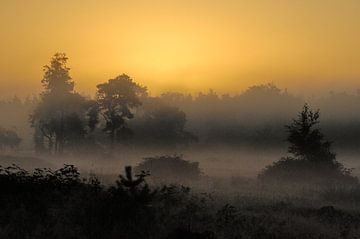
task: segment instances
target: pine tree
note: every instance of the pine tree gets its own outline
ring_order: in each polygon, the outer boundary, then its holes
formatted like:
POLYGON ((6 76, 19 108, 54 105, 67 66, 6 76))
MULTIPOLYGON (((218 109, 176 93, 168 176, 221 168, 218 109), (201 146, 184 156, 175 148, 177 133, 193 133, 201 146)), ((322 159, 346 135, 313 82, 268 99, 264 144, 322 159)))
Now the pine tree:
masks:
POLYGON ((288 133, 287 141, 290 143, 288 150, 289 153, 293 154, 295 158, 302 159, 315 162, 328 162, 332 163, 335 162, 336 155, 331 151, 331 142, 325 140, 323 135, 319 128, 315 127, 319 124, 319 110, 315 111, 312 111, 307 104, 305 104, 302 111, 298 115, 297 119, 293 120, 292 124, 286 126, 288 133))

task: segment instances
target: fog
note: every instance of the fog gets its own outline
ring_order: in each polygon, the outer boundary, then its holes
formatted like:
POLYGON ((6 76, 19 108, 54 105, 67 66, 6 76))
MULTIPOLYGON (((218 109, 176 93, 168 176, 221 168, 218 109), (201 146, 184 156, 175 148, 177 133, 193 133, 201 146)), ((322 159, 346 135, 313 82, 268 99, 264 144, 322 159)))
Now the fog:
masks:
POLYGON ((92 97, 85 97, 75 92, 48 91, 37 97, 3 99, 0 103, 0 184, 4 190, 5 210, 0 216, 11 219, 8 224, 13 226, 2 232, 3 238, 12 238, 19 233, 16 219, 19 205, 23 205, 20 214, 28 217, 24 223, 30 226, 19 235, 43 235, 55 232, 66 238, 73 238, 67 234, 81 236, 89 233, 97 235, 84 238, 112 238, 107 227, 101 222, 109 222, 112 228, 125 222, 137 229, 131 230, 128 226, 112 233, 116 235, 135 235, 152 233, 155 238, 171 238, 175 235, 204 235, 195 238, 215 238, 208 235, 215 235, 219 238, 270 238, 332 238, 345 238, 344 234, 357 238, 360 234, 356 217, 359 210, 360 189, 357 178, 360 174, 359 148, 360 136, 360 113, 357 108, 360 102, 360 95, 343 92, 316 98, 301 98, 271 84, 256 85, 237 95, 220 95, 212 91, 191 96, 177 92, 168 92, 156 97, 144 93, 144 88, 136 84, 125 74, 98 86, 100 93, 92 97), (51 225, 46 229, 38 229, 47 223, 37 218, 39 210, 52 211, 45 216, 61 225, 66 224, 66 230, 51 225), (97 222, 80 227, 83 231, 79 231, 75 220, 97 222), (127 94, 128 90, 133 87, 138 90, 140 94, 127 94), (125 95, 125 99, 112 98, 116 94, 125 95), (120 92, 113 93, 114 88, 120 92), (121 107, 113 108, 114 104, 121 107))
MULTIPOLYGON (((320 109, 321 121, 320 126, 327 138, 331 140, 338 159, 348 167, 354 168, 354 173, 358 174, 359 163, 358 158, 360 139, 360 113, 357 108, 360 103, 360 95, 345 92, 337 93, 330 93, 326 96, 308 99, 296 96, 271 84, 252 86, 244 92, 237 95, 219 95, 212 91, 193 96, 175 92, 165 93, 158 97, 149 96, 144 99, 142 105, 136 110, 135 117, 127 123, 134 133, 133 137, 124 140, 117 147, 116 153, 110 156, 106 152, 88 153, 86 147, 77 152, 69 151, 60 156, 38 155, 34 150, 34 129, 30 124, 29 118, 39 102, 39 97, 29 97, 25 99, 13 98, 0 101, 0 124, 2 128, 13 129, 21 139, 20 145, 13 149, 3 149, 3 154, 12 156, 40 158, 40 162, 18 162, 26 166, 60 166, 65 163, 76 165, 85 172, 116 175, 126 165, 136 165, 144 158, 149 156, 178 154, 191 161, 199 162, 204 175, 225 177, 240 176, 254 178, 266 165, 277 160, 286 153, 287 146, 285 125, 291 123, 304 103, 308 102, 313 108, 320 109), (145 117, 147 113, 166 106, 173 106, 185 114, 184 130, 192 134, 197 138, 196 142, 185 142, 176 136, 155 133, 167 130, 161 123, 148 125, 145 117), (154 130, 143 129, 148 127, 154 130)), ((178 121, 175 116, 167 121, 178 121)), ((96 134, 102 134, 100 129, 96 134)))

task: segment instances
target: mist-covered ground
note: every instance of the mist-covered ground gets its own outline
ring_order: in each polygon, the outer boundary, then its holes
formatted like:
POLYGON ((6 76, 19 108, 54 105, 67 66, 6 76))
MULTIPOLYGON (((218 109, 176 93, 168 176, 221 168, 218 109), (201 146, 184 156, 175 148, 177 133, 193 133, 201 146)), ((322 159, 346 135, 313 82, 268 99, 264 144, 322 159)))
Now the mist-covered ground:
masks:
POLYGON ((324 187, 313 185, 293 185, 286 181, 275 184, 269 184, 258 181, 256 177, 261 170, 284 152, 260 152, 219 148, 220 149, 191 151, 184 152, 184 159, 198 161, 202 175, 198 178, 192 178, 178 167, 169 172, 182 174, 181 180, 168 179, 166 174, 161 176, 161 181, 154 181, 153 175, 145 177, 150 189, 145 189, 143 182, 135 183, 137 177, 128 180, 123 169, 125 165, 137 165, 142 161, 142 157, 152 154, 159 155, 165 152, 133 151, 120 151, 114 158, 68 157, 37 158, 16 156, 1 156, 2 164, 13 163, 26 167, 30 172, 14 169, 0 170, 1 200, 3 209, 0 215, 0 237, 5 238, 78 238, 112 238, 116 237, 137 238, 358 238, 360 234, 360 186, 324 187), (72 169, 61 169, 63 163, 75 165, 79 168, 80 176, 72 169), (34 167, 50 167, 52 171, 47 171, 31 174, 34 167), (102 184, 94 180, 94 174, 102 184))
MULTIPOLYGON (((109 178, 110 175, 112 179, 118 176, 125 166, 135 166, 142 162, 144 158, 155 156, 168 155, 182 155, 184 159, 193 162, 198 162, 204 176, 230 179, 234 177, 239 177, 252 179, 256 179, 257 175, 268 165, 279 159, 287 153, 286 149, 278 149, 274 150, 268 149, 262 149, 236 148, 218 145, 210 148, 190 148, 179 151, 175 150, 160 150, 139 148, 128 149, 124 148, 118 151, 111 156, 107 155, 92 156, 94 155, 58 156, 54 157, 37 155, 29 156, 29 154, 18 152, 6 154, 1 156, 1 165, 5 166, 15 164, 24 168, 30 170, 36 167, 57 168, 61 167, 65 164, 76 165, 84 176, 93 173, 101 177, 109 178)), ((352 169, 352 173, 356 176, 360 176, 360 167, 359 154, 356 152, 343 151, 339 150, 337 153, 337 159, 347 167, 352 169)))
MULTIPOLYGON (((5 238, 112 238, 118 237, 133 238, 360 238, 360 187, 357 179, 360 175, 360 113, 357 109, 360 99, 358 94, 342 93, 311 99, 311 108, 305 103, 306 99, 291 94, 271 84, 251 87, 241 94, 219 96, 213 91, 193 97, 178 93, 167 93, 157 97, 148 96, 141 98, 142 103, 118 130, 118 138, 112 137, 106 121, 99 116, 91 127, 88 123, 90 117, 81 110, 72 112, 66 120, 67 128, 58 129, 58 115, 52 116, 53 105, 60 99, 47 102, 36 97, 24 99, 14 98, 0 102, 0 110, 6 114, 0 114, 0 166, 0 180, 5 192, 1 198, 6 208, 0 216, 0 237, 5 238), (130 174, 123 172, 126 166, 132 166, 134 173, 130 174), (22 231, 17 231, 21 221, 28 226, 22 231), (40 220, 39 213, 48 221, 40 220), (104 217, 108 217, 106 224, 102 223, 104 217), (88 224, 84 225, 78 222, 86 220, 88 224), (45 110, 38 106, 46 105, 45 110), (34 120, 35 112, 39 118, 34 120)), ((74 93, 87 106, 94 99, 84 99, 74 93)))

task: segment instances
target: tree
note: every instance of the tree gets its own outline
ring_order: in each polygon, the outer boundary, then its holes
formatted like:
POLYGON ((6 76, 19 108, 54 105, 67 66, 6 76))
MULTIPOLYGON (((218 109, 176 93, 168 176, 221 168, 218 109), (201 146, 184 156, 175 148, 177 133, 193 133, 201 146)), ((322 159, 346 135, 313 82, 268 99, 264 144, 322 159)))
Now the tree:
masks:
POLYGON ((7 148, 13 149, 18 147, 21 141, 21 139, 16 132, 12 130, 8 130, 0 127, 0 150, 7 148))
POLYGON ((176 107, 161 104, 154 107, 156 108, 145 111, 135 126, 139 137, 139 141, 143 140, 147 143, 154 144, 157 146, 161 145, 162 147, 166 146, 171 147, 175 147, 179 145, 184 145, 186 146, 192 143, 197 141, 197 137, 190 132, 186 131, 185 127, 186 125, 186 114, 178 108, 176 107))
POLYGON ((50 64, 43 67, 44 75, 42 81, 41 81, 43 85, 44 89, 43 95, 44 94, 52 93, 58 95, 62 95, 65 93, 70 93, 74 91, 74 83, 72 79, 69 74, 70 69, 66 66, 68 58, 65 53, 56 53, 52 58, 50 64))
MULTIPOLYGON (((49 152, 53 152, 59 154, 63 152, 66 143, 71 139, 77 139, 83 138, 86 132, 86 127, 87 113, 90 102, 85 99, 80 95, 76 93, 66 95, 68 96, 59 98, 57 95, 49 94, 43 95, 41 103, 37 107, 31 117, 32 119, 33 126, 37 127, 48 142, 48 148, 49 152)), ((75 140, 71 142, 76 142, 75 140)))
POLYGON ((120 180, 116 180, 117 188, 121 189, 134 199, 146 195, 151 196, 151 195, 148 184, 145 181, 145 177, 149 176, 149 174, 145 172, 140 172, 139 174, 133 175, 131 166, 126 166, 125 169, 125 175, 119 175, 120 180))
POLYGON ((86 121, 88 117, 88 112, 92 102, 86 99, 74 91, 74 83, 69 74, 70 68, 67 67, 67 61, 68 59, 64 53, 57 53, 52 57, 50 65, 44 66, 44 75, 42 81, 44 91, 40 94, 41 98, 39 103, 30 118, 32 126, 36 128, 35 137, 36 148, 40 149, 44 148, 44 144, 46 140, 48 144, 48 152, 58 154, 63 153, 66 143, 69 143, 73 138, 72 142, 78 142, 79 139, 84 137, 85 133, 86 121))
POLYGON ((115 140, 121 138, 121 132, 128 131, 126 127, 126 121, 131 119, 135 116, 132 111, 133 110, 141 105, 141 97, 146 96, 147 92, 146 88, 134 82, 128 75, 123 74, 113 79, 111 79, 107 82, 102 84, 97 85, 97 97, 98 109, 100 113, 103 117, 106 123, 104 130, 105 132, 109 133, 112 145, 114 144, 115 140))
POLYGON ((297 118, 293 120, 291 124, 286 126, 288 134, 287 140, 290 144, 288 151, 293 156, 284 157, 268 166, 259 174, 259 178, 265 182, 281 181, 283 183, 305 183, 326 185, 337 184, 353 184, 358 182, 357 178, 351 175, 351 170, 344 167, 341 163, 336 160, 336 155, 331 150, 331 143, 326 140, 320 129, 315 126, 319 124, 319 110, 315 111, 311 110, 306 103, 297 118))
POLYGON ((305 104, 302 111, 299 113, 298 118, 293 120, 292 124, 286 126, 288 134, 287 140, 290 144, 288 152, 292 154, 297 158, 303 159, 316 162, 317 161, 321 161, 334 162, 336 155, 330 150, 331 143, 325 139, 319 128, 315 128, 319 123, 319 110, 315 111, 312 111, 307 104, 305 104))
POLYGON ((255 85, 248 88, 243 94, 243 95, 248 96, 255 96, 268 95, 272 95, 277 96, 283 94, 281 89, 279 89, 276 85, 272 83, 268 83, 268 84, 255 85))

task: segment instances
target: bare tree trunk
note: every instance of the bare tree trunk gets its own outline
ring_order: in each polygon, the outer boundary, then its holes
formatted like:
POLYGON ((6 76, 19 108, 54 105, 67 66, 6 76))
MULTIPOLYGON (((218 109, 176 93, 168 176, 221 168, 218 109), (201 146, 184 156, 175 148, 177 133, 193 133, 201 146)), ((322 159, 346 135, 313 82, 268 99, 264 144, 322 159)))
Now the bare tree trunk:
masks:
POLYGON ((49 142, 48 143, 48 150, 51 155, 52 153, 54 144, 52 138, 48 138, 49 142))
POLYGON ((58 142, 59 144, 58 149, 58 153, 59 155, 63 154, 64 146, 64 129, 65 131, 64 126, 64 112, 63 110, 61 111, 60 126, 59 138, 58 142))
POLYGON ((58 140, 58 136, 54 136, 56 137, 55 142, 54 154, 58 154, 58 150, 59 146, 58 148, 59 143, 58 140))
POLYGON ((112 148, 114 148, 115 142, 115 129, 113 128, 110 133, 111 147, 112 148))

